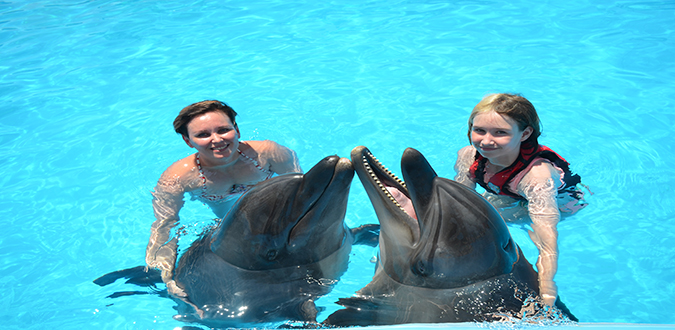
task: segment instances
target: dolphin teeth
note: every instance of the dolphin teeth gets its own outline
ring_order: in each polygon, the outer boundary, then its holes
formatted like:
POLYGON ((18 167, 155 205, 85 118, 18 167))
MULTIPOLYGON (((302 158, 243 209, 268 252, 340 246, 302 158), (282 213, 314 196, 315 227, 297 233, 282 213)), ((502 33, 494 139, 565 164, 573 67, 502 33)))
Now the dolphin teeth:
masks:
MULTIPOLYGON (((401 211, 406 212, 400 204, 391 194, 377 176, 371 166, 370 163, 366 157, 367 156, 363 154, 362 159, 364 166, 370 175, 373 180, 383 192, 401 211)), ((382 170, 392 179, 393 179, 402 186, 407 189, 407 187, 403 180, 399 178, 381 163, 372 153, 368 152, 368 154, 374 161, 378 167, 382 170)))

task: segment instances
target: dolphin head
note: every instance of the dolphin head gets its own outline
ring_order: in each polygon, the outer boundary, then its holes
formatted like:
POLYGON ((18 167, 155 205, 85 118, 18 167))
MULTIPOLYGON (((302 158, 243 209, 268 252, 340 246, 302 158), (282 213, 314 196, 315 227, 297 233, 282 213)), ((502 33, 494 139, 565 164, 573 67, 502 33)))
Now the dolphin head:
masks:
POLYGON ((357 147, 350 153, 356 171, 367 192, 376 212, 380 225, 380 250, 379 271, 383 271, 394 280, 400 283, 413 286, 442 289, 458 288, 510 272, 518 257, 517 246, 513 241, 503 220, 496 210, 481 196, 474 191, 454 181, 439 177, 421 153, 411 148, 406 149, 401 160, 402 181, 388 170, 364 147, 357 147), (408 214, 401 205, 412 203, 415 214, 408 214))
POLYGON ((340 248, 347 238, 343 220, 345 215, 349 188, 354 175, 353 167, 349 159, 330 156, 323 159, 304 175, 300 173, 286 174, 261 182, 244 194, 224 218, 220 226, 212 235, 211 250, 222 259, 235 266, 249 270, 267 270, 314 263, 324 258, 340 248))

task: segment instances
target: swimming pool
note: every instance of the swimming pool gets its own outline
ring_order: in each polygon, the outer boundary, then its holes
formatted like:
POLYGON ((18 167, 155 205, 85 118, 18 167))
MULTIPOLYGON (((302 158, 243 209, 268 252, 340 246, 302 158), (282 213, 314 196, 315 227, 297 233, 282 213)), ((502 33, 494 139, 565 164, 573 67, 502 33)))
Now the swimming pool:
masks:
MULTIPOLYGON (((275 140, 295 150, 305 171, 331 153, 346 157, 354 146, 366 145, 397 174, 401 152, 408 146, 422 151, 441 176, 452 177, 456 150, 466 144, 466 119, 471 108, 488 92, 519 92, 535 103, 544 125, 540 141, 563 155, 591 188, 590 207, 559 224, 561 257, 557 280, 562 299, 582 322, 675 324, 675 263, 675 199, 670 188, 675 185, 674 149, 675 99, 675 4, 670 1, 493 1, 145 1, 4 1, 0 3, 0 176, 7 192, 0 202, 3 231, 0 237, 1 308, 5 326, 11 329, 76 329, 85 326, 103 329, 171 329, 184 325, 173 320, 173 302, 149 295, 105 300, 112 289, 96 287, 91 281, 106 272, 142 264, 151 222, 150 190, 167 165, 191 152, 171 130, 171 122, 182 106, 204 99, 222 99, 238 111, 242 138, 275 140)), ((371 279, 373 249, 359 247, 352 257, 349 271, 331 294, 319 301, 331 312, 338 297, 348 296, 371 279)), ((346 221, 352 226, 377 220, 362 186, 353 181, 346 221)), ((212 218, 206 206, 190 202, 181 217, 199 222, 212 218)), ((537 253, 523 232, 513 229, 513 235, 531 261, 537 253)))

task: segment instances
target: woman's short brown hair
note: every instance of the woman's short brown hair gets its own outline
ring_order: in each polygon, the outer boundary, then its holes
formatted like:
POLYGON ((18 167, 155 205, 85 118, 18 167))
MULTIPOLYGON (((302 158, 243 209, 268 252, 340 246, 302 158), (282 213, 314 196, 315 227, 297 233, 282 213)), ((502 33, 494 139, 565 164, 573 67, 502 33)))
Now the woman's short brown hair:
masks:
POLYGON ((237 114, 233 109, 223 102, 215 100, 207 100, 192 104, 182 109, 179 114, 174 120, 173 124, 175 132, 187 137, 188 135, 187 125, 197 116, 209 112, 221 112, 228 116, 235 127, 237 126, 235 119, 237 114))

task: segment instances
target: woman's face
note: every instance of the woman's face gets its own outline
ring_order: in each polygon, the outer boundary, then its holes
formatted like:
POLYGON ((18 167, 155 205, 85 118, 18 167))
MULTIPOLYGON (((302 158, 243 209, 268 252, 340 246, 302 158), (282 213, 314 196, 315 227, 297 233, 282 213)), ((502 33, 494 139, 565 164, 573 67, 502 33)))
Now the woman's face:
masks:
POLYGON ((240 135, 238 130, 234 125, 226 114, 218 111, 213 111, 202 114, 193 118, 187 125, 188 137, 183 137, 185 141, 190 147, 194 147, 200 153, 200 157, 206 158, 210 158, 211 160, 224 159, 228 158, 235 154, 239 144, 238 140, 240 135))
POLYGON ((516 121, 507 116, 504 116, 493 111, 487 111, 474 116, 471 134, 471 142, 481 155, 489 159, 491 163, 507 166, 511 164, 517 157, 520 152, 520 146, 531 134, 533 130, 530 126, 524 130, 520 130, 516 121))

